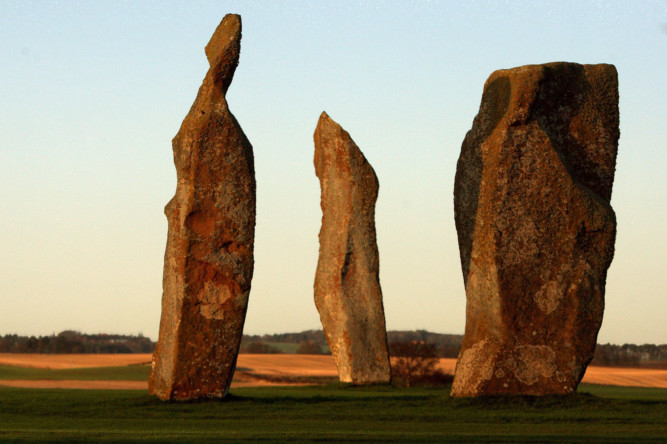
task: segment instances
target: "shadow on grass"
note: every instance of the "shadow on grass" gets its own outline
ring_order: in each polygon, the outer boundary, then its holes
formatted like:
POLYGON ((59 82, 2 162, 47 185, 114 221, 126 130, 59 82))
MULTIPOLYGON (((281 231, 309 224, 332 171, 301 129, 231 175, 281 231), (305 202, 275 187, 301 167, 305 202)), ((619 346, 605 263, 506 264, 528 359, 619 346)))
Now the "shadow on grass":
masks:
POLYGON ((590 393, 575 393, 564 395, 530 396, 493 396, 473 398, 449 398, 453 408, 478 408, 504 410, 511 408, 540 409, 548 410, 556 408, 565 409, 579 409, 583 408, 590 409, 601 408, 608 409, 613 406, 622 407, 630 403, 636 407, 664 406, 664 401, 649 399, 629 399, 600 397, 590 393))
POLYGON ((488 396, 471 398, 451 398, 451 402, 454 407, 469 408, 504 409, 511 407, 542 408, 549 409, 555 407, 577 407, 594 405, 600 402, 608 403, 608 401, 591 394, 585 393, 575 393, 564 395, 530 396, 525 395, 507 396, 488 396))
MULTIPOLYGON (((150 398, 157 405, 172 404, 176 405, 195 404, 235 404, 239 403, 270 404, 324 404, 331 403, 376 401, 380 399, 388 401, 394 400, 399 401, 409 400, 414 401, 420 401, 433 398, 435 389, 429 388, 418 388, 412 389, 398 388, 389 384, 364 385, 364 386, 335 382, 324 385, 291 386, 273 387, 259 387, 234 389, 223 398, 206 398, 193 400, 175 401, 162 401, 156 398, 150 398)), ((442 395, 448 394, 449 390, 440 389, 442 395)))

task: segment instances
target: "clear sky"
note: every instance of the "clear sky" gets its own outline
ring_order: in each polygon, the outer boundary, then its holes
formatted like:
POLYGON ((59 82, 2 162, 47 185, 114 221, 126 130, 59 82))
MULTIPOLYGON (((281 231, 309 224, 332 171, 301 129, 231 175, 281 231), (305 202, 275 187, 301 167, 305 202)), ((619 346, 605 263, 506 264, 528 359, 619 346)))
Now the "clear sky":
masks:
POLYGON ((424 329, 445 333, 463 333, 465 321, 465 298, 453 217, 453 180, 461 143, 478 109, 485 79, 496 69, 556 61, 615 64, 619 72, 621 135, 612 203, 619 219, 616 254, 608 274, 605 317, 598 342, 667 343, 666 143, 667 139, 667 1, 308 1, 301 2, 239 1, 60 1, 41 2, 1 0, 0 5, 0 333, 49 334, 69 328, 86 332, 140 333, 157 340, 167 223, 162 210, 176 189, 171 142, 193 101, 208 66, 203 49, 225 13, 242 14, 243 34, 240 64, 228 93, 229 105, 254 147, 257 183, 256 262, 245 332, 255 334, 321 328, 312 297, 320 225, 319 184, 313 168, 313 131, 323 109, 349 132, 376 171, 381 185, 376 217, 387 329, 424 329))

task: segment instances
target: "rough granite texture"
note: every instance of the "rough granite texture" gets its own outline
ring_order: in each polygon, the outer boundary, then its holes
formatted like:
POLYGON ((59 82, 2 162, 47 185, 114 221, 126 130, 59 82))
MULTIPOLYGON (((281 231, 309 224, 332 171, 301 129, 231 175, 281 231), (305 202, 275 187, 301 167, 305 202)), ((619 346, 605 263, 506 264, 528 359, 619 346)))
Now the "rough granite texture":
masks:
POLYGON ((315 302, 319 312, 324 332, 336 363, 341 381, 357 384, 386 383, 390 381, 391 373, 381 289, 379 281, 379 257, 377 245, 374 216, 379 184, 374 171, 348 133, 323 112, 320 118, 314 135, 315 147, 314 165, 321 187, 322 228, 319 235, 320 249, 314 288, 315 302))
POLYGON ((453 396, 566 394, 575 390, 593 356, 597 335, 603 316, 606 273, 613 257, 616 228, 615 215, 610 205, 619 134, 618 93, 617 73, 613 65, 582 65, 570 63, 552 63, 495 71, 486 82, 479 112, 462 145, 455 181, 455 218, 467 299, 466 328, 452 389, 453 396))
POLYGON ((253 272, 253 251, 255 216, 255 178, 252 146, 229 109, 225 96, 239 60, 241 32, 241 18, 237 15, 226 15, 205 49, 210 66, 196 99, 172 143, 177 174, 177 192, 165 208, 168 224, 168 236, 164 266, 162 312, 158 344, 154 354, 149 385, 150 393, 162 399, 186 400, 207 397, 223 397, 227 393, 235 368, 243 328, 253 272))

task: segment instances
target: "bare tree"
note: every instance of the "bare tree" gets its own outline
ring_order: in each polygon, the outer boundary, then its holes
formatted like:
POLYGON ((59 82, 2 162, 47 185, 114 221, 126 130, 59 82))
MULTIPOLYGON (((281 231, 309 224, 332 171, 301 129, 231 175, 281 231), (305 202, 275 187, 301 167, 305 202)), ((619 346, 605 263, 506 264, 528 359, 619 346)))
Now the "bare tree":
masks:
POLYGON ((439 362, 438 351, 436 345, 422 341, 406 341, 404 342, 392 342, 390 345, 390 353, 392 357, 392 379, 396 383, 410 387, 417 383, 422 384, 442 384, 451 382, 451 376, 444 373, 439 367, 439 362))

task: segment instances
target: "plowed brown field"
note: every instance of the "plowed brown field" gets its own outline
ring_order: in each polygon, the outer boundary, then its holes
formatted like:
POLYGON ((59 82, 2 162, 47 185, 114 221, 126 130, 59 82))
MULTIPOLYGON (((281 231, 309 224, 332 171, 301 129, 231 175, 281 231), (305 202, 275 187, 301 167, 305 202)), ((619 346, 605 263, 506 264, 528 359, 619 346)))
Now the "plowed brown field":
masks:
POLYGON ((22 367, 58 369, 81 368, 104 367, 145 364, 150 364, 152 358, 152 354, 51 354, 7 353, 0 353, 0 365, 6 365, 22 367))
MULTIPOLYGON (((237 370, 232 387, 284 385, 295 385, 295 383, 276 382, 268 381, 262 377, 273 379, 301 377, 335 377, 337 373, 332 356, 315 355, 263 354, 241 354, 238 359, 237 370)), ((82 354, 60 355, 30 354, 0 354, 0 365, 57 369, 116 366, 146 364, 151 361, 151 354, 104 354, 86 355, 82 354)), ((594 367, 590 366, 582 382, 587 383, 624 386, 667 388, 667 370, 655 369, 594 367)), ((0 385, 19 387, 46 388, 130 389, 147 389, 147 383, 142 381, 48 381, 0 380, 0 385)), ((453 374, 456 364, 456 359, 441 359, 440 368, 453 374)))

